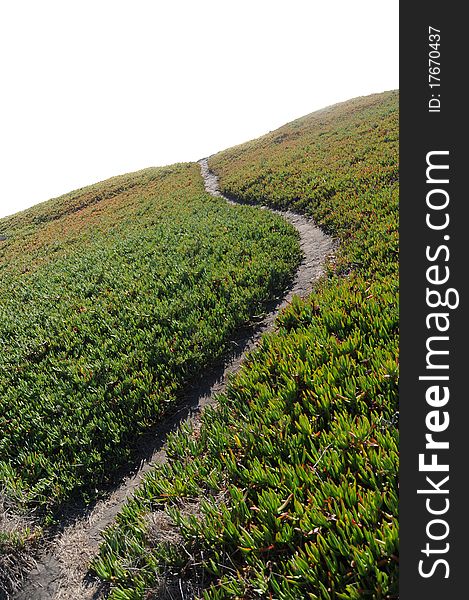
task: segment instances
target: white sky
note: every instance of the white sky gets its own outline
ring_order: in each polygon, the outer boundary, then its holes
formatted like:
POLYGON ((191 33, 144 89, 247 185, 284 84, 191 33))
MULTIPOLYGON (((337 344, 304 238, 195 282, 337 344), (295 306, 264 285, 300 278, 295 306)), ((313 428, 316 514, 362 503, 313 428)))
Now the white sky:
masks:
POLYGON ((361 95, 398 88, 398 0, 231 0, 39 0, 3 0, 0 5, 0 216, 11 214, 36 203, 106 178, 146 167, 195 160, 263 134, 287 122, 328 105, 361 95))

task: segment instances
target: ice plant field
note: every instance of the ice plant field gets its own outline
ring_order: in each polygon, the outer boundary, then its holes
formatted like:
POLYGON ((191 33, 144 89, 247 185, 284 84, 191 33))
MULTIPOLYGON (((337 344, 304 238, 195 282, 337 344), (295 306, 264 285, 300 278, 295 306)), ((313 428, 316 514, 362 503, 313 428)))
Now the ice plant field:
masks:
POLYGON ((342 103, 297 120, 257 140, 222 152, 210 159, 211 168, 219 175, 223 192, 249 202, 292 208, 312 215, 320 226, 340 239, 340 248, 326 275, 309 298, 295 300, 279 317, 277 331, 265 338, 219 400, 219 408, 206 410, 201 428, 180 430, 170 441, 169 462, 150 473, 141 489, 119 514, 116 524, 106 530, 99 557, 93 563, 94 572, 112 584, 110 598, 122 600, 158 597, 172 589, 191 597, 219 600, 229 598, 379 600, 397 598, 398 540, 397 450, 398 385, 398 92, 390 92, 342 103))
POLYGON ((89 501, 106 482, 112 481, 117 469, 131 458, 137 437, 160 418, 190 378, 221 355, 234 330, 261 310, 265 303, 286 286, 300 259, 297 231, 279 216, 247 206, 232 206, 205 193, 198 164, 185 164, 154 168, 119 177, 77 191, 0 220, 0 394, 0 571, 3 557, 37 535, 37 526, 50 523, 69 500, 89 501))

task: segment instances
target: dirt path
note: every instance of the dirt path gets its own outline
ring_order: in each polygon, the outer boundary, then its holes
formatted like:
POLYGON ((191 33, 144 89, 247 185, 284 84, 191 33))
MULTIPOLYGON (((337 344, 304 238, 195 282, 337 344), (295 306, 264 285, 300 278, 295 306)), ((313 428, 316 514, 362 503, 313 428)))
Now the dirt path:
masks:
MULTIPOLYGON (((127 473, 119 486, 111 492, 106 500, 98 502, 92 509, 77 511, 67 518, 68 523, 38 559, 36 566, 29 574, 21 590, 14 595, 14 600, 96 600, 105 596, 106 590, 87 571, 90 560, 97 552, 100 541, 100 532, 111 523, 127 499, 138 486, 142 478, 154 465, 163 463, 166 459, 164 444, 168 433, 175 430, 185 419, 198 420, 204 406, 215 403, 214 395, 223 391, 229 374, 238 370, 247 352, 253 349, 263 333, 272 329, 277 312, 289 302, 294 294, 303 296, 311 291, 312 284, 321 274, 325 258, 334 251, 333 240, 327 236, 307 218, 287 211, 274 211, 283 216, 294 225, 300 234, 300 242, 304 257, 291 288, 284 297, 271 304, 265 317, 254 326, 241 330, 232 341, 233 350, 230 355, 186 389, 174 411, 158 426, 147 434, 139 446, 139 460, 131 474, 127 473)), ((209 170, 207 159, 202 159, 200 166, 206 189, 212 195, 224 197, 219 190, 217 177, 209 170)), ((235 204, 231 199, 225 198, 229 202, 235 204)))

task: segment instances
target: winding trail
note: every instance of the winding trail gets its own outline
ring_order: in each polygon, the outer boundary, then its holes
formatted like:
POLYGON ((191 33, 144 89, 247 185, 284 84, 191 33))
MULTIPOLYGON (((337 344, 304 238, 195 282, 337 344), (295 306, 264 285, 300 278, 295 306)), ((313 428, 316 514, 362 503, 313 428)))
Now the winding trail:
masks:
MULTIPOLYGON (((294 225, 300 234, 300 244, 304 257, 291 287, 284 297, 272 302, 262 320, 239 331, 232 341, 233 350, 225 359, 203 374, 184 391, 178 404, 162 423, 155 427, 140 441, 138 449, 138 461, 122 478, 120 485, 111 491, 106 499, 98 502, 92 508, 71 510, 61 531, 47 543, 33 570, 30 571, 20 590, 13 598, 19 600, 96 600, 105 596, 107 589, 88 573, 89 562, 98 552, 101 531, 111 524, 125 502, 139 485, 144 475, 156 464, 163 464, 166 460, 165 443, 168 433, 177 429, 186 418, 197 424, 204 407, 214 403, 216 394, 224 391, 229 375, 239 369, 247 353, 255 347, 263 333, 272 330, 278 311, 290 302, 294 294, 305 296, 311 291, 313 284, 322 273, 325 259, 333 253, 335 245, 332 239, 324 234, 309 218, 287 211, 272 211, 281 215, 294 225)), ((207 193, 227 199, 232 205, 237 203, 220 193, 217 176, 210 171, 207 158, 199 162, 207 193)), ((272 210, 266 206, 261 209, 272 210)))

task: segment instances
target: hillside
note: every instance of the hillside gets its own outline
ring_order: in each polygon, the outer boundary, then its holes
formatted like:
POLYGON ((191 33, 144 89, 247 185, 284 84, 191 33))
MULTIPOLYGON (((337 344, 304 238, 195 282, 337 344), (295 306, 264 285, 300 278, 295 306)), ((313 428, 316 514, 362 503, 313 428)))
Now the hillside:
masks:
POLYGON ((162 597, 173 592, 215 600, 234 598, 377 600, 397 598, 398 590, 398 245, 398 92, 387 92, 335 105, 297 120, 261 138, 210 157, 209 165, 219 175, 221 189, 227 196, 254 204, 288 207, 311 215, 319 225, 340 240, 340 247, 325 276, 307 299, 296 298, 279 317, 277 331, 265 337, 219 399, 219 407, 205 411, 200 428, 184 429, 170 439, 168 463, 155 469, 105 534, 99 557, 93 563, 94 572, 113 585, 110 597, 116 600, 162 597))
POLYGON ((189 381, 223 354, 234 331, 255 315, 288 284, 301 258, 296 230, 279 216, 249 207, 232 206, 205 193, 198 164, 181 164, 170 167, 154 168, 119 177, 77 191, 0 220, 0 274, 2 289, 0 308, 0 583, 7 579, 8 566, 23 548, 37 539, 41 528, 54 522, 66 504, 78 501, 90 503, 133 457, 137 438, 165 415, 189 381))

